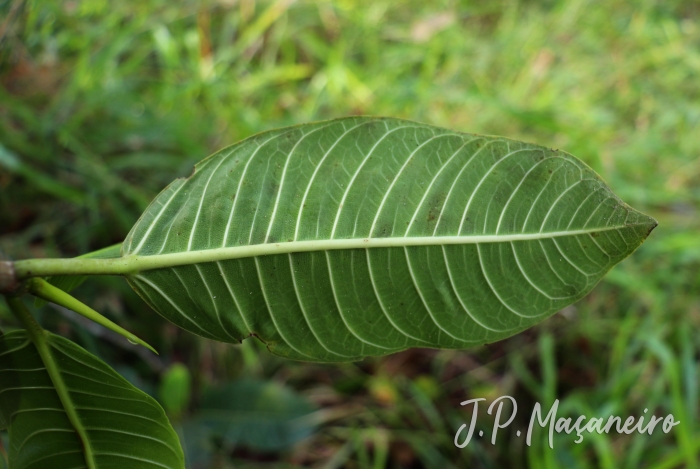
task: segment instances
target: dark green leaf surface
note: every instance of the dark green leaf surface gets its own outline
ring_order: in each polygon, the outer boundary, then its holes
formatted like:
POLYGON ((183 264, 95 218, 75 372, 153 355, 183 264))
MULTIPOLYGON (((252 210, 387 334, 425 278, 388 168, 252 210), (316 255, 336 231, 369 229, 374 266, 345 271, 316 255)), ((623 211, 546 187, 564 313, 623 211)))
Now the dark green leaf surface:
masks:
POLYGON ((128 274, 128 281, 151 306, 173 323, 205 337, 234 343, 253 334, 265 341, 272 352, 300 360, 343 361, 390 353, 410 347, 461 348, 496 341, 526 329, 588 293, 604 274, 638 247, 657 223, 623 203, 588 166, 565 152, 502 138, 465 134, 403 120, 357 117, 298 126, 261 133, 223 150, 199 163, 191 177, 174 181, 150 205, 123 243, 122 254, 136 264, 176 258, 179 265, 128 274))
POLYGON ((8 451, 10 467, 14 469, 33 469, 54 468, 58 469, 155 468, 184 468, 183 456, 177 436, 159 405, 150 397, 134 387, 103 362, 67 339, 48 333, 46 338, 51 354, 66 388, 70 406, 74 408, 87 436, 84 442, 66 414, 66 403, 61 400, 38 352, 24 331, 16 331, 0 337, 0 427, 8 427, 10 444, 8 451))

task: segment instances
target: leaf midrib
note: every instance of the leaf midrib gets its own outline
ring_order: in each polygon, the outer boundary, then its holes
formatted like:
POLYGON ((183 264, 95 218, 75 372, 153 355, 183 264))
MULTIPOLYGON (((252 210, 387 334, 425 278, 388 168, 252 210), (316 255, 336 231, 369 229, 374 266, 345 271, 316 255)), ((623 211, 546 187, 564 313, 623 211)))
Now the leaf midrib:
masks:
POLYGON ((127 255, 120 258, 127 261, 140 262, 139 271, 173 266, 276 254, 347 249, 379 248, 417 246, 433 246, 463 244, 504 243, 520 241, 537 240, 596 233, 621 229, 628 227, 645 225, 645 223, 637 223, 601 228, 548 232, 505 234, 450 236, 410 236, 371 238, 351 238, 276 242, 215 248, 149 255, 127 255))
POLYGON ((86 430, 78 414, 76 408, 54 356, 54 348, 49 342, 49 335, 34 319, 19 298, 8 298, 8 304, 18 315, 23 324, 43 363, 60 401, 68 419, 81 442, 83 455, 88 469, 97 469, 91 443, 86 430))
POLYGON ((654 223, 628 223, 618 226, 564 231, 508 234, 449 236, 396 237, 335 239, 295 241, 226 247, 150 255, 127 255, 119 258, 99 259, 78 258, 70 259, 33 259, 15 262, 17 277, 21 280, 38 276, 63 275, 129 275, 149 270, 242 258, 288 253, 332 250, 422 246, 430 246, 511 242, 548 239, 560 237, 583 235, 616 230, 636 226, 650 226, 654 223))

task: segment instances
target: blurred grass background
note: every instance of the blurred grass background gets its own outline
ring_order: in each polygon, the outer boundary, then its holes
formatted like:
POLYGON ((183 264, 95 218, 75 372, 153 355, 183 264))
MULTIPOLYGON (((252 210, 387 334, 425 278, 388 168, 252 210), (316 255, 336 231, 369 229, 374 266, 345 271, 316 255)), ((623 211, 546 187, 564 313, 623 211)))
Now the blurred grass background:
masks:
MULTIPOLYGON (((0 0, 0 251, 12 258, 73 256, 121 241, 150 200, 173 178, 190 174, 193 164, 219 148, 266 129, 346 115, 365 114, 401 117, 468 132, 502 135, 569 151, 593 166, 625 202, 655 217, 660 224, 640 250, 614 269, 589 296, 539 326, 506 341, 466 351, 411 350, 384 358, 337 366, 290 362, 272 356, 252 340, 234 347, 200 339, 163 322, 119 278, 92 279, 75 291, 77 296, 157 347, 162 355, 154 358, 50 305, 36 312, 47 327, 75 340, 163 402, 185 443, 190 467, 445 468, 449 467, 698 468, 700 441, 700 2, 675 0, 604 1, 562 0, 433 1, 407 0, 204 0, 200 1, 0 0), (526 428, 535 401, 547 408, 556 397, 561 400, 559 416, 598 416, 672 413, 682 423, 667 434, 657 429, 653 435, 589 435, 578 445, 574 435, 555 435, 554 450, 547 448, 546 431, 536 432, 531 448, 514 431, 526 428), (483 414, 477 427, 486 433, 462 450, 453 445, 454 432, 472 414, 458 402, 475 397, 495 398, 505 394, 517 397, 520 412, 508 430, 501 432, 495 446, 489 440, 492 423, 483 414)), ((0 310, 3 326, 13 324, 6 310, 0 310)))

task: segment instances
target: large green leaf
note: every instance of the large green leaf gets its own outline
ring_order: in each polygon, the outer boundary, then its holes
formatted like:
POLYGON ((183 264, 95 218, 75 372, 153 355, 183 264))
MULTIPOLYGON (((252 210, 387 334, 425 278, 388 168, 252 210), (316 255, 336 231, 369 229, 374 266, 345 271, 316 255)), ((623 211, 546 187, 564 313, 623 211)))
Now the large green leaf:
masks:
POLYGON ((403 120, 357 117, 298 126, 261 133, 223 150, 200 162, 191 177, 174 181, 151 203, 122 245, 123 265, 130 265, 129 283, 153 308, 175 324, 205 337, 232 343, 255 334, 275 353, 300 360, 343 361, 390 353, 413 346, 459 348, 492 342, 522 331, 587 294, 610 268, 636 250, 657 223, 620 201, 591 168, 565 152, 502 138, 465 134, 403 120))
POLYGON ((9 462, 12 469, 31 469, 54 468, 58 469, 155 468, 184 468, 184 459, 177 436, 157 402, 133 386, 104 363, 67 339, 45 332, 45 339, 52 363, 45 363, 25 331, 16 331, 0 336, 0 428, 9 428, 9 462), (58 386, 48 372, 48 367, 55 367, 61 382, 58 386))

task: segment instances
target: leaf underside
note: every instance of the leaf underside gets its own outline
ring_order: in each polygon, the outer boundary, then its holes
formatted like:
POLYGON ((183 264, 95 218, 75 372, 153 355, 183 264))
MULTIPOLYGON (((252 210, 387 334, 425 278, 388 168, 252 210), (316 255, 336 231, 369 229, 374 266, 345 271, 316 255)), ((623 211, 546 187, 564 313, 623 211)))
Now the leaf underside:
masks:
POLYGON ((122 255, 141 257, 235 247, 236 259, 223 252, 219 261, 148 270, 126 276, 130 284, 155 310, 177 325, 201 336, 234 343, 253 334, 265 342, 273 353, 296 359, 319 361, 350 361, 370 355, 383 355, 411 347, 465 348, 502 339, 528 328, 588 293, 610 268, 636 250, 657 223, 623 203, 588 166, 567 153, 509 139, 466 134, 396 119, 357 117, 304 125, 261 133, 229 147, 200 162, 191 177, 174 181, 149 206, 122 245, 122 255), (272 243, 283 245, 291 252, 262 256, 245 256, 246 247, 272 243), (333 249, 294 253, 296 241, 337 240, 333 249), (362 249, 347 240, 391 238, 394 246, 362 249), (425 246, 408 245, 417 238, 429 238, 425 246))
POLYGON ((15 331, 0 337, 0 428, 9 428, 9 464, 14 469, 35 469, 48 468, 77 469, 91 467, 98 469, 119 468, 184 468, 184 459, 177 436, 159 405, 150 397, 134 387, 104 363, 67 339, 47 333, 48 346, 67 390, 70 401, 86 431, 87 441, 82 441, 71 422, 38 352, 24 331, 15 331), (95 465, 88 466, 83 447, 90 447, 95 465))

